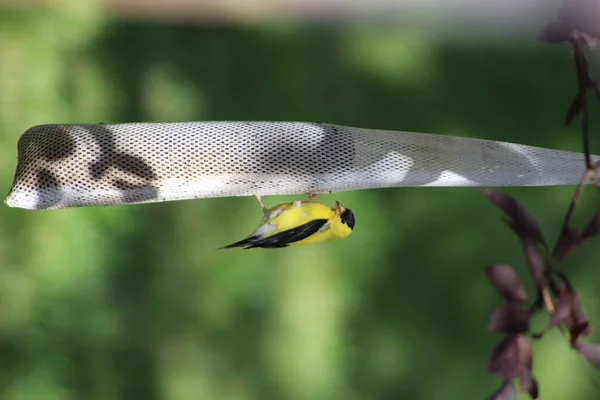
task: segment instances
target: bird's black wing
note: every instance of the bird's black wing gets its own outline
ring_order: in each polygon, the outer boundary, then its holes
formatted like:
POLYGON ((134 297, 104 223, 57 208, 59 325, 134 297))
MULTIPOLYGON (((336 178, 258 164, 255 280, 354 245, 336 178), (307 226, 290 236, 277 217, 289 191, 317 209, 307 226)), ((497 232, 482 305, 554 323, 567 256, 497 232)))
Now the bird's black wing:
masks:
POLYGON ((267 238, 261 238, 257 236, 251 236, 226 246, 224 246, 218 249, 225 249, 237 247, 244 247, 245 249, 256 248, 277 248, 286 247, 290 244, 304 239, 319 231, 329 221, 326 219, 317 219, 302 225, 276 234, 267 238))
POLYGON ((326 219, 317 219, 291 229, 281 232, 269 237, 252 241, 245 249, 258 248, 276 248, 287 247, 289 244, 303 240, 319 231, 329 221, 326 219))

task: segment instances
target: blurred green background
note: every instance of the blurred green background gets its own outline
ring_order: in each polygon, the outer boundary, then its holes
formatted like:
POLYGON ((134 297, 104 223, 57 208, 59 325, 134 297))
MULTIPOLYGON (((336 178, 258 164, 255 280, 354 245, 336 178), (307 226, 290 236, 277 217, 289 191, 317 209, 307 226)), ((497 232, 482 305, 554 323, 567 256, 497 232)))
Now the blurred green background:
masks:
MULTIPOLYGON (((501 221, 499 213, 473 188, 407 188, 340 193, 321 197, 324 202, 339 200, 357 215, 356 231, 348 240, 295 249, 217 252, 213 249, 248 235, 261 216, 253 198, 214 199, 111 208, 40 211, 0 208, 0 399, 240 399, 428 399, 483 399, 499 384, 483 368, 498 336, 485 331, 489 313, 500 301, 482 271, 486 263, 507 262, 525 272, 519 244, 501 221)), ((65 1, 39 10, 0 10, 0 188, 8 193, 16 162, 16 143, 21 133, 35 124, 199 120, 273 120, 318 121, 361 127, 452 134, 580 151, 577 128, 562 128, 564 113, 575 91, 575 79, 568 48, 530 41, 459 41, 407 26, 364 24, 318 27, 290 20, 280 24, 215 26, 207 23, 126 20, 108 16, 96 2, 65 1)), ((571 350, 557 331, 534 344, 534 368, 545 400, 599 398, 599 375, 571 350)), ((507 189, 530 209, 553 242, 574 187, 507 189)), ((565 265, 579 290, 591 321, 600 324, 600 305, 597 301, 600 249, 596 242, 572 256, 565 265)), ((580 223, 593 211, 598 199, 589 191, 576 218, 580 223)), ((267 197, 267 206, 286 201, 291 197, 267 197)), ((600 153, 600 139, 593 142, 594 153, 600 153)))

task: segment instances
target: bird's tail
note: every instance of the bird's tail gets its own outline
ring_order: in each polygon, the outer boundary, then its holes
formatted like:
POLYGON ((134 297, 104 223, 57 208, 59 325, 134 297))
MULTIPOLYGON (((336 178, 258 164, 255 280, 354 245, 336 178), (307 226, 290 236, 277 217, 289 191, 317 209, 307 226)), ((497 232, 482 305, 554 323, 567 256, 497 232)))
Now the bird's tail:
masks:
POLYGON ((256 242, 257 238, 256 236, 251 236, 246 238, 228 245, 215 249, 217 250, 228 249, 232 248, 243 247, 249 248, 256 242))

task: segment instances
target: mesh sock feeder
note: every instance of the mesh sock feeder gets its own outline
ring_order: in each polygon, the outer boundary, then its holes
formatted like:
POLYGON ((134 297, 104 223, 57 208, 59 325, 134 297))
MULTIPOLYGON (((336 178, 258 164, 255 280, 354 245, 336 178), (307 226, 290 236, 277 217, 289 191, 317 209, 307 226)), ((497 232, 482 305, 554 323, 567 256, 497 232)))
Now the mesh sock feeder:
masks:
POLYGON ((18 160, 14 180, 6 201, 9 206, 34 210, 119 205, 204 198, 239 196, 297 195, 379 188, 427 186, 461 186, 498 187, 566 185, 577 184, 585 171, 584 154, 496 141, 442 135, 357 128, 323 123, 297 122, 216 122, 203 122, 44 125, 34 126, 23 133, 18 143, 18 160))

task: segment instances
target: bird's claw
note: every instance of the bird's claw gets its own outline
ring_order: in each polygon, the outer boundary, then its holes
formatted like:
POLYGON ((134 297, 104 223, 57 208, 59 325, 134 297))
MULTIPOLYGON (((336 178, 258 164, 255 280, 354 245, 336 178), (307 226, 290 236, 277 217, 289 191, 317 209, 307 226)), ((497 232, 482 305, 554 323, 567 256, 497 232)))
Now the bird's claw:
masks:
POLYGON ((261 196, 259 195, 255 195, 255 196, 261 207, 264 214, 266 214, 267 210, 268 210, 265 206, 261 199, 261 196))
POLYGON ((330 194, 333 192, 329 191, 325 191, 327 192, 319 192, 321 193, 315 192, 311 192, 308 194, 307 201, 311 201, 313 200, 317 197, 322 194, 330 194))

